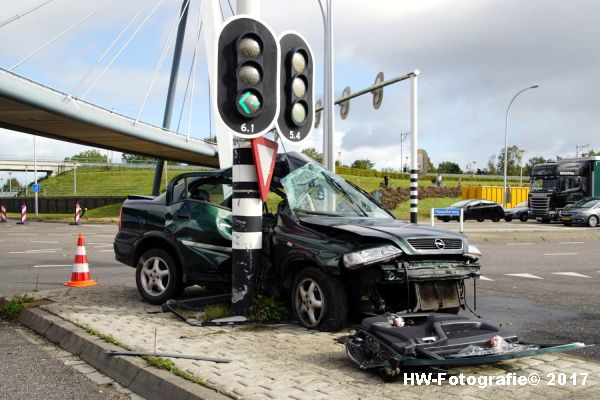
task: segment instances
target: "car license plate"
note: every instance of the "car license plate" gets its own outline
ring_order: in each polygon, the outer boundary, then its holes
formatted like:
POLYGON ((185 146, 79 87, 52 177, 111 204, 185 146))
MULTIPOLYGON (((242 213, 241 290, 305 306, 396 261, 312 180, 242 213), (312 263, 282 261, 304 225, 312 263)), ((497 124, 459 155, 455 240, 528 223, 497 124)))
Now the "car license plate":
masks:
POLYGON ((566 216, 561 217, 561 220, 564 221, 569 221, 570 219, 570 217, 566 216))

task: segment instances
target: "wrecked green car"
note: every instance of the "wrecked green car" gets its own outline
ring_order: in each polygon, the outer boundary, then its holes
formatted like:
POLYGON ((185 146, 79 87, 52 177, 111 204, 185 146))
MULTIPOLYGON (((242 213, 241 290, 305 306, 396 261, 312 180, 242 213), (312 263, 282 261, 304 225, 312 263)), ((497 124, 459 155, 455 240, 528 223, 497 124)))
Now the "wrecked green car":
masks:
MULTIPOLYGON (((258 271, 259 287, 266 293, 290 301, 295 316, 305 327, 326 330, 339 330, 350 315, 379 314, 388 311, 418 311, 455 313, 465 305, 465 280, 479 277, 479 252, 464 235, 437 228, 408 224, 397 219, 361 189, 318 165, 298 152, 278 155, 269 199, 265 204, 263 219, 263 251, 262 270, 258 271)), ((131 196, 124 202, 114 247, 117 260, 136 268, 136 283, 141 296, 152 304, 160 304, 171 298, 179 296, 185 287, 197 284, 212 289, 230 289, 231 266, 231 168, 219 171, 182 174, 172 179, 165 193, 155 198, 144 196, 131 196)))

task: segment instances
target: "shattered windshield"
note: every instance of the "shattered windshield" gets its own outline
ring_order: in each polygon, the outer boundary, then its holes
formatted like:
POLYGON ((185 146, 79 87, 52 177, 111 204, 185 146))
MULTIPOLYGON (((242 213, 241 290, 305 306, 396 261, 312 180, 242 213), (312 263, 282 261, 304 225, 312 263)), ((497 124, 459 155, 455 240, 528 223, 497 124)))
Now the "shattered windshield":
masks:
POLYGON ((315 164, 308 163, 302 167, 290 173, 281 181, 284 186, 290 208, 295 212, 311 214, 334 216, 349 216, 368 217, 392 219, 391 215, 362 193, 340 177, 315 164))
POLYGON ((535 192, 551 192, 556 191, 557 187, 557 179, 546 179, 533 177, 531 185, 531 190, 535 192))

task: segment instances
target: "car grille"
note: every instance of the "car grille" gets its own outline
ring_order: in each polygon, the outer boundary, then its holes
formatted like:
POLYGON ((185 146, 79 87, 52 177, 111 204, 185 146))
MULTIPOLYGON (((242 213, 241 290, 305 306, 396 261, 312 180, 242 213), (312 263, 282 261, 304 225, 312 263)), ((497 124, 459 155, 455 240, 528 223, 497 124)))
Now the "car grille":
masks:
POLYGON ((550 201, 550 197, 546 196, 542 197, 536 197, 532 196, 530 200, 531 208, 533 216, 544 216, 548 215, 550 201))
POLYGON ((413 239, 407 239, 408 243, 416 250, 458 250, 462 249, 462 239, 448 238, 417 238, 413 239), (444 243, 444 248, 438 248, 436 245, 436 240, 441 239, 444 243))

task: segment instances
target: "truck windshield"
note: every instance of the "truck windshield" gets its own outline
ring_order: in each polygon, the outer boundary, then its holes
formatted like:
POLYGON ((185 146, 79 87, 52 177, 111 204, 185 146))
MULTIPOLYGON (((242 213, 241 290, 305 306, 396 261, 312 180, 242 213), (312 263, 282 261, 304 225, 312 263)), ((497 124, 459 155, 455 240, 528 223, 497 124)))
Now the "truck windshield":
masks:
POLYGON ((288 174, 281 182, 284 187, 290 208, 295 212, 320 215, 335 216, 352 216, 394 219, 389 213, 378 205, 371 199, 348 183, 344 179, 313 163, 308 163, 302 167, 288 174))
POLYGON ((549 178, 545 179, 544 178, 532 177, 531 190, 534 192, 551 192, 556 191, 557 187, 557 179, 553 178, 549 178))

